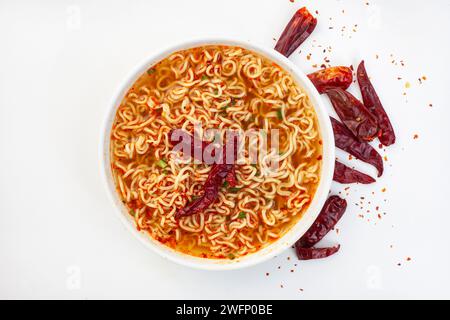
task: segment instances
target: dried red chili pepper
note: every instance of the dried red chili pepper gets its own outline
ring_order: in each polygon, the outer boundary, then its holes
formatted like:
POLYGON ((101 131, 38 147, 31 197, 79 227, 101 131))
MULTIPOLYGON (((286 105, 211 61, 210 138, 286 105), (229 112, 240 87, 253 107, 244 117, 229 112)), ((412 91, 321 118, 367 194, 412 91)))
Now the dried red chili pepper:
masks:
MULTIPOLYGON (((206 210, 217 198, 221 187, 226 180, 230 186, 234 186, 238 183, 235 174, 235 164, 226 164, 227 155, 226 151, 227 144, 222 149, 221 159, 224 159, 223 163, 214 163, 210 172, 203 186, 203 195, 193 201, 175 213, 175 218, 178 219, 181 217, 192 215, 206 210)), ((179 143, 183 143, 185 147, 188 142, 192 153, 190 154, 194 157, 197 157, 201 154, 202 156, 204 149, 212 143, 203 141, 200 145, 201 149, 201 153, 194 153, 195 149, 200 147, 194 145, 194 137, 186 132, 182 133, 185 138, 190 137, 184 140, 181 136, 179 140, 175 138, 172 130, 169 134, 169 140, 172 144, 179 143)), ((237 159, 238 137, 234 135, 232 144, 233 150, 233 160, 237 159)))
POLYGON ((321 240, 336 224, 340 220, 344 213, 347 207, 347 203, 345 199, 343 199, 338 196, 332 196, 327 199, 319 215, 313 224, 303 236, 297 241, 296 246, 303 248, 311 248, 321 240))
POLYGON ((396 139, 395 133, 391 123, 388 116, 385 111, 379 98, 368 76, 365 67, 363 60, 358 67, 357 72, 357 77, 365 107, 374 115, 378 122, 378 125, 381 131, 379 138, 380 141, 383 145, 388 146, 394 144, 396 139))
POLYGON ((354 156, 360 160, 370 164, 377 168, 378 172, 378 177, 382 176, 383 170, 383 161, 381 157, 375 149, 367 143, 359 141, 344 125, 334 118, 330 117, 334 133, 336 147, 345 151, 349 153, 354 156))
POLYGON ((371 141, 378 135, 379 131, 378 125, 376 120, 370 112, 361 102, 348 92, 339 88, 331 89, 326 92, 330 99, 336 112, 343 123, 353 134, 361 140, 367 141, 371 141))
POLYGON ((321 95, 330 89, 339 88, 346 90, 351 84, 353 80, 353 76, 352 71, 350 68, 342 66, 338 66, 336 67, 332 67, 317 71, 308 75, 309 78, 312 82, 321 95))
POLYGON ((336 160, 335 165, 333 180, 340 183, 345 184, 357 183, 366 184, 370 184, 375 182, 376 180, 368 175, 365 174, 354 169, 348 167, 341 163, 336 160))
POLYGON ((296 245, 296 250, 297 256, 299 260, 305 260, 320 259, 328 257, 334 254, 339 251, 340 247, 340 245, 336 245, 338 246, 327 248, 307 248, 297 247, 296 245))
POLYGON ((285 56, 288 57, 305 41, 314 30, 317 24, 317 19, 313 17, 305 6, 297 11, 287 25, 280 37, 275 47, 275 51, 276 50, 285 56))
POLYGON ((181 209, 177 211, 175 215, 175 219, 179 219, 179 218, 192 215, 203 211, 206 209, 217 199, 220 189, 228 175, 229 175, 234 166, 233 164, 214 164, 210 172, 204 185, 203 186, 204 194, 181 209))

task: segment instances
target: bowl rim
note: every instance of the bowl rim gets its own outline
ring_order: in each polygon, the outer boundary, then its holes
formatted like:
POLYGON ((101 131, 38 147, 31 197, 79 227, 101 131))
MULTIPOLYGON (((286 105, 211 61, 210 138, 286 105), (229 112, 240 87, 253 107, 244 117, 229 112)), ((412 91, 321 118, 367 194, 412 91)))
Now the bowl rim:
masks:
POLYGON ((335 160, 335 152, 334 137, 330 120, 321 96, 305 73, 290 60, 272 48, 268 48, 246 41, 220 37, 210 37, 184 41, 150 54, 133 68, 121 82, 116 89, 110 101, 101 127, 99 153, 99 163, 103 184, 110 200, 114 205, 114 210, 123 224, 143 245, 164 258, 176 263, 196 269, 209 270, 234 270, 249 267, 266 261, 281 253, 294 244, 309 228, 313 224, 328 196, 333 176, 335 160), (162 244, 143 231, 137 230, 134 221, 129 215, 118 195, 112 176, 110 161, 110 135, 113 121, 118 107, 127 91, 146 70, 156 63, 167 57, 172 53, 182 50, 207 45, 220 45, 239 46, 259 54, 275 62, 291 74, 298 83, 306 92, 315 110, 319 125, 319 129, 322 140, 322 160, 321 177, 312 202, 299 220, 282 237, 256 252, 233 260, 223 259, 208 259, 191 256, 177 251, 162 244))

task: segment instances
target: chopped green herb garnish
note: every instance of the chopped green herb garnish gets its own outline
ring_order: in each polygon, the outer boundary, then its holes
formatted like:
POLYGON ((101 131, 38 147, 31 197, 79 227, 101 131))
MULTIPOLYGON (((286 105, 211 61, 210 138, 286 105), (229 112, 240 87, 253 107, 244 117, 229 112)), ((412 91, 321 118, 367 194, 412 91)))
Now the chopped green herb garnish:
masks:
POLYGON ((223 186, 225 188, 227 188, 229 184, 228 181, 224 181, 223 186))
POLYGON ((135 216, 135 210, 131 209, 129 213, 131 214, 129 215, 135 216))
POLYGON ((210 79, 205 75, 202 75, 201 81, 202 79, 202 81, 210 79))
POLYGON ((147 74, 150 75, 154 74, 156 71, 154 68, 151 68, 147 70, 147 74))
POLYGON ((216 95, 217 95, 219 91, 216 89, 214 91, 215 96, 216 95))
POLYGON ((244 212, 240 212, 238 216, 239 219, 245 219, 246 218, 246 214, 244 212))
POLYGON ((232 260, 235 259, 235 258, 234 254, 230 254, 229 253, 228 258, 232 260))
POLYGON ((159 159, 156 163, 157 167, 158 165, 159 167, 164 169, 165 168, 168 166, 167 162, 161 159, 160 161, 159 159))
POLYGON ((278 109, 277 112, 277 118, 280 120, 284 119, 283 118, 282 110, 280 109, 278 109))
POLYGON ((242 188, 232 187, 227 190, 232 193, 236 193, 240 191, 241 189, 242 188))

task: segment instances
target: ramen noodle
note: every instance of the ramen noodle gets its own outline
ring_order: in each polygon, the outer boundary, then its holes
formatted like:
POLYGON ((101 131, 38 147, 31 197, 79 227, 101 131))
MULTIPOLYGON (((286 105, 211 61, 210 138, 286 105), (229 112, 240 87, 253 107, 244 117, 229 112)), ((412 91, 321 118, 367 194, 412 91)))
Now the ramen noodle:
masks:
MULTIPOLYGON (((277 240, 296 224, 311 203, 319 183, 321 169, 322 149, 316 114, 307 95, 288 72, 265 57, 241 47, 229 46, 202 46, 174 53, 150 68, 133 84, 118 107, 112 128, 110 149, 112 172, 118 194, 133 218, 138 229, 148 233, 152 238, 179 252, 203 258, 234 259, 260 250, 277 240), (269 141, 275 129, 279 138, 277 154, 268 151, 277 164, 277 170, 264 170, 266 157, 257 157, 256 162, 245 148, 235 166, 236 186, 231 188, 225 184, 221 188, 216 201, 202 212, 176 219, 175 214, 203 193, 203 187, 212 165, 197 161, 180 161, 181 151, 174 151, 168 136, 171 130, 180 129, 192 134, 199 123, 203 131, 214 128, 224 138, 224 130, 235 130, 242 133, 254 129, 269 141)), ((248 149, 259 147, 247 142, 248 149)))

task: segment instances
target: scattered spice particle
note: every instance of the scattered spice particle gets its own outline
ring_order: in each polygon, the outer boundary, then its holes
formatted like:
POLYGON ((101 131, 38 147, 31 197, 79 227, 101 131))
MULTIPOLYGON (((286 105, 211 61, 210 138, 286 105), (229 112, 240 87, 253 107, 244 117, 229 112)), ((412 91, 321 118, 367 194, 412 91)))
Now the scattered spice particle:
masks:
POLYGON ((431 103, 430 102, 429 107, 433 107, 433 104, 431 103))
POLYGON ((398 263, 397 266, 401 266, 401 263, 398 263))
POLYGON ((406 261, 411 261, 412 260, 409 256, 408 258, 407 256, 406 261))
POLYGON ((266 276, 269 276, 269 274, 270 273, 266 272, 266 276))
POLYGON ((405 88, 409 89, 411 87, 411 83, 410 82, 406 82, 405 84, 405 88))
POLYGON ((292 258, 288 257, 287 256, 287 260, 290 260, 292 258))
MULTIPOLYGON (((380 191, 382 192, 386 192, 386 188, 384 188, 380 191)), ((386 200, 385 199, 385 201, 386 201, 386 200)))
POLYGON ((379 214, 377 215, 380 220, 381 220, 382 216, 379 214))
POLYGON ((426 76, 422 76, 422 80, 426 81, 427 79, 427 77, 426 76))
POLYGON ((312 55, 313 54, 309 53, 306 58, 308 59, 306 60, 310 60, 312 55))
POLYGON ((292 269, 289 271, 292 273, 295 271, 292 269))
POLYGON ((299 290, 302 292, 305 290, 301 288, 299 290))
POLYGON ((388 161, 388 159, 386 155, 383 157, 386 162, 388 161))
POLYGON ((414 134, 413 139, 415 139, 415 140, 419 138, 418 134, 414 134))
POLYGON ((278 269, 281 269, 281 266, 278 266, 278 269))
POLYGON ((280 286, 281 288, 285 288, 284 287, 281 283, 280 286))

